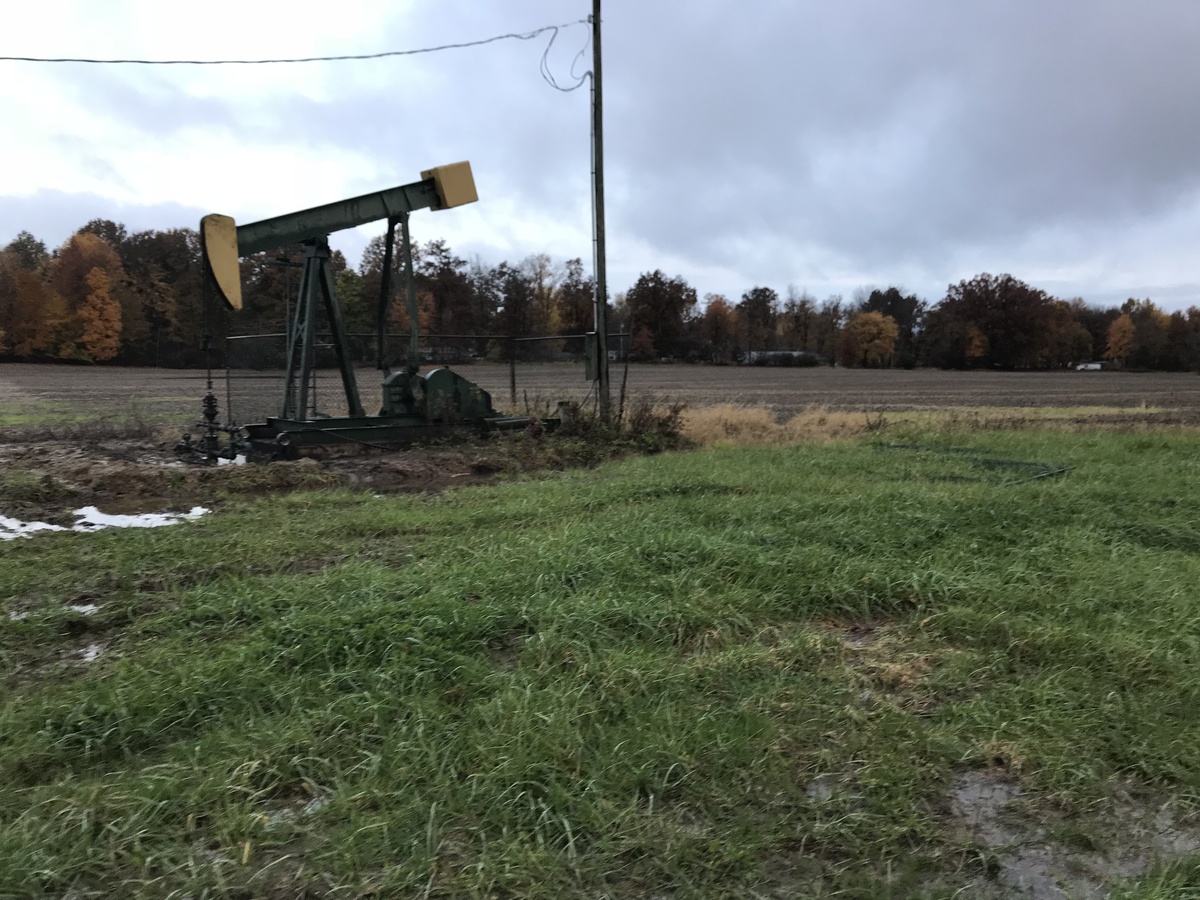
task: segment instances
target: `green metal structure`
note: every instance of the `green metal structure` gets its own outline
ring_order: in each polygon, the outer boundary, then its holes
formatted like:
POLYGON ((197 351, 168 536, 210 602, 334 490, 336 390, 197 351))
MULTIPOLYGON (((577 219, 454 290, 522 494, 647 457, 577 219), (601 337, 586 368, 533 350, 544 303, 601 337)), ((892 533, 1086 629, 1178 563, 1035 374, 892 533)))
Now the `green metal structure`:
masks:
POLYGON ((292 456, 306 448, 330 444, 403 445, 451 427, 516 428, 529 424, 530 418, 498 416, 488 392, 446 368, 419 373, 418 318, 408 214, 423 209, 443 210, 478 200, 469 163, 462 162, 425 171, 417 182, 240 226, 227 216, 209 215, 201 221, 202 246, 209 282, 231 310, 241 309, 240 257, 294 243, 304 246, 304 261, 295 310, 288 328, 285 384, 279 415, 242 428, 215 425, 216 405, 211 393, 204 403, 208 434, 200 445, 186 438, 181 450, 213 457, 248 450, 259 456, 292 456), (385 373, 382 410, 369 416, 362 406, 341 311, 335 293, 328 238, 331 233, 381 220, 387 220, 383 282, 376 317, 376 364, 385 373), (341 417, 309 417, 309 387, 315 363, 317 318, 322 307, 340 371, 348 415, 341 417), (385 331, 391 298, 390 278, 397 225, 401 228, 401 250, 407 282, 407 305, 412 331, 405 370, 388 374, 385 331), (224 453, 214 450, 217 430, 231 433, 231 449, 224 453))

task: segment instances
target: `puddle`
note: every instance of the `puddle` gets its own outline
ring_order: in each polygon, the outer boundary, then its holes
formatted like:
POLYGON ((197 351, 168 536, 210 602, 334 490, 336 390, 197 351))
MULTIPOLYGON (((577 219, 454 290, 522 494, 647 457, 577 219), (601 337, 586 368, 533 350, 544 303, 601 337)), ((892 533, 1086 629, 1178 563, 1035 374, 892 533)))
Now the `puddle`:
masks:
POLYGON ((990 847, 1002 845, 1018 840, 1021 835, 1020 831, 1002 822, 1001 815, 1011 804, 1023 798, 1024 793, 1018 784, 998 780, 986 773, 970 773, 959 779, 952 790, 952 809, 955 815, 976 840, 990 847))
POLYGON ((988 772, 971 772, 957 779, 949 794, 954 822, 975 843, 994 850, 999 867, 995 879, 1009 890, 1005 896, 1047 900, 1105 900, 1115 882, 1145 874, 1154 863, 1191 854, 1200 849, 1200 835, 1179 825, 1168 805, 1154 809, 1121 791, 1118 801, 1110 805, 1111 818, 1087 824, 1098 827, 1108 848, 1080 849, 1055 841, 1051 821, 1037 816, 1021 785, 988 772))
POLYGON ((209 511, 203 507, 194 507, 187 513, 151 513, 132 515, 111 515, 102 513, 95 507, 85 507, 74 512, 79 520, 72 528, 73 531, 89 532, 110 528, 123 528, 127 527, 142 528, 160 527, 178 522, 198 519, 209 511))
POLYGON ((105 649, 104 645, 97 643, 92 643, 83 648, 80 652, 80 657, 83 662, 91 662, 97 659, 104 653, 105 649))
POLYGON ((264 824, 268 830, 273 830, 294 822, 300 818, 314 815, 318 812, 332 800, 332 796, 325 794, 320 794, 302 805, 294 804, 264 815, 264 824))
POLYGON ((318 812, 332 801, 332 797, 328 795, 319 795, 308 802, 305 806, 302 811, 304 815, 312 815, 318 812))
POLYGON ((811 799, 818 802, 827 802, 833 798, 835 789, 835 779, 830 775, 826 774, 815 777, 806 787, 805 790, 806 795, 811 799))
POLYGON ((0 516, 0 540, 7 540, 26 536, 37 531, 59 531, 64 530, 62 527, 39 522, 27 523, 1 515, 0 516))
POLYGON ((62 526, 39 522, 28 523, 0 515, 0 540, 10 540, 21 537, 26 537, 37 531, 71 531, 88 533, 113 528, 144 528, 159 527, 197 519, 206 514, 208 509, 198 506, 185 513, 151 513, 131 515, 115 515, 102 513, 95 507, 85 507, 74 511, 77 521, 69 529, 62 526))

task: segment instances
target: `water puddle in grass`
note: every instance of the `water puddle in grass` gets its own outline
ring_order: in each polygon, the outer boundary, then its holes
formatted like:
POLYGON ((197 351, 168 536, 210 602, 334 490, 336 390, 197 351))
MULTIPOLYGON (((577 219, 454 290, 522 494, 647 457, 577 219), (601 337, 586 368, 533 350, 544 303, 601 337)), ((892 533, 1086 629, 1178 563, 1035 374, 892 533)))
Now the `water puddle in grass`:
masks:
POLYGON ((332 801, 332 796, 325 794, 319 794, 308 801, 298 800, 264 815, 264 824, 269 831, 291 824, 304 817, 311 816, 317 813, 332 801))
POLYGON ((19 537, 25 537, 37 531, 61 531, 62 527, 40 522, 26 523, 15 519, 0 515, 0 540, 9 540, 19 537))
POLYGON ((74 511, 76 522, 71 528, 40 522, 26 522, 0 515, 0 540, 11 540, 41 531, 71 531, 88 533, 113 528, 146 528, 159 527, 197 519, 209 512, 206 508, 197 506, 185 513, 150 513, 130 515, 115 515, 103 513, 95 507, 84 507, 74 511))
POLYGON ((99 643, 92 643, 81 649, 79 653, 80 659, 84 662, 93 662, 105 652, 105 646, 99 643))
POLYGON ((825 803, 832 799, 835 793, 836 782, 832 775, 819 775, 811 781, 805 788, 805 792, 808 798, 821 803, 825 803))
POLYGON ((995 877, 1008 896, 1041 900, 1102 900, 1109 897, 1112 884, 1147 873, 1152 865, 1200 851, 1200 831, 1180 825, 1168 805, 1154 807, 1132 797, 1127 791, 1120 791, 1099 821, 1074 824, 1037 815, 1021 785, 990 772, 970 772, 958 779, 949 792, 953 822, 972 841, 995 852, 998 866, 995 877))

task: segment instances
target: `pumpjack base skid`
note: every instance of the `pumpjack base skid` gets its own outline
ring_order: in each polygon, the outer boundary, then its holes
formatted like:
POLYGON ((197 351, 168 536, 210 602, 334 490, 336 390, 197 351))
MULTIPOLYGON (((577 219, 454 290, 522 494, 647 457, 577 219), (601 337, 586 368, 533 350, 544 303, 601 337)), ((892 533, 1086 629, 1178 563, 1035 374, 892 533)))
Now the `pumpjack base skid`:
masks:
POLYGON ((537 427, 551 432, 559 422, 555 419, 541 419, 529 416, 494 416, 467 423, 432 422, 416 416, 366 416, 362 417, 334 417, 306 420, 299 420, 270 417, 263 423, 248 425, 244 428, 254 457, 261 459, 293 459, 303 455, 307 450, 332 447, 350 448, 403 449, 419 443, 437 440, 471 431, 480 435, 494 432, 522 430, 537 427))

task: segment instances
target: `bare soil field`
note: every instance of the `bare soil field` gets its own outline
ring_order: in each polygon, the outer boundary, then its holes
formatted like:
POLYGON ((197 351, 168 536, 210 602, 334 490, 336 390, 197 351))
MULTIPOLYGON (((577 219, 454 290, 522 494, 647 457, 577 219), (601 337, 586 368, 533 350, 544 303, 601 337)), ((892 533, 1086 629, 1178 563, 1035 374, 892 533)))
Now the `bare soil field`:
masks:
MULTIPOLYGON (((334 484, 376 491, 437 491, 456 485, 492 480, 532 468, 576 464, 547 448, 486 443, 426 448, 382 456, 306 460, 275 466, 186 467, 175 459, 174 444, 201 419, 201 401, 207 386, 206 372, 105 367, 0 364, 0 516, 70 526, 76 509, 94 505, 111 514, 185 510, 195 505, 214 506, 233 496, 334 484)), ((965 425, 1003 413, 1016 423, 1052 412, 1055 420, 1092 425, 1200 425, 1200 377, 1193 374, 1094 372, 1029 373, 794 369, 642 365, 629 367, 625 393, 630 402, 644 398, 683 403, 690 411, 720 405, 765 408, 780 422, 812 408, 867 416, 963 410, 965 425)), ((507 365, 473 364, 459 370, 491 393, 497 409, 547 414, 559 399, 594 400, 581 366, 566 364, 522 365, 517 370, 515 404, 507 365)), ((253 422, 276 413, 282 395, 278 372, 213 372, 223 421, 228 407, 235 422, 253 422)), ((319 409, 330 414, 345 412, 338 373, 321 372, 318 382, 319 409)), ((363 369, 357 377, 367 411, 379 406, 379 372, 363 369)), ((625 370, 613 367, 614 403, 619 399, 625 370)))
MULTIPOLYGON (((767 408, 782 419, 817 404, 832 410, 886 412, 994 408, 1102 408, 1140 410, 1176 420, 1200 423, 1200 377, 1192 373, 1056 372, 947 372, 935 370, 865 370, 834 368, 775 368, 672 365, 632 365, 628 372, 626 395, 681 401, 692 408, 726 403, 767 408)), ((13 364, 0 365, 0 426, 134 416, 160 423, 176 421, 183 427, 198 418, 207 380, 204 371, 13 364)), ((521 412, 528 406, 550 408, 559 399, 587 400, 591 391, 580 364, 523 364, 517 368, 515 404, 510 389, 510 372, 507 365, 480 363, 455 368, 491 393, 496 407, 521 412)), ((280 397, 281 374, 240 370, 227 374, 214 371, 215 389, 223 408, 230 397, 235 420, 246 423, 274 413, 280 397)), ((332 415, 339 411, 341 387, 336 372, 321 372, 317 395, 332 415)), ((378 405, 380 376, 367 368, 356 375, 367 411, 378 405)), ((614 399, 618 396, 624 376, 624 368, 615 365, 612 372, 614 399)))

